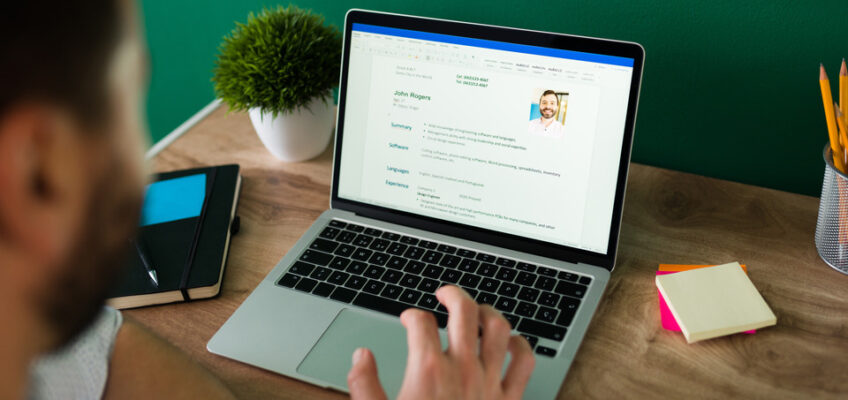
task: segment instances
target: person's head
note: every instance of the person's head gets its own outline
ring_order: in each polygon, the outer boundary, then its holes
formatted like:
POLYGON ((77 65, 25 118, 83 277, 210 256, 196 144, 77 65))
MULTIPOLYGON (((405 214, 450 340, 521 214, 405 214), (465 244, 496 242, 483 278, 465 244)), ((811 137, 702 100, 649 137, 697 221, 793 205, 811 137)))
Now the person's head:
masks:
POLYGON ((543 119, 549 119, 553 118, 557 111, 559 107, 559 100, 557 95, 555 91, 551 90, 545 90, 540 97, 539 102, 539 109, 543 119))
POLYGON ((143 181, 141 103, 146 77, 143 48, 134 3, 122 0, 87 0, 83 1, 12 2, 5 6, 0 21, 0 132, 0 303, 0 330, 32 330, 28 345, 43 352, 65 344, 93 320, 103 303, 109 287, 121 265, 129 239, 137 225, 143 181))

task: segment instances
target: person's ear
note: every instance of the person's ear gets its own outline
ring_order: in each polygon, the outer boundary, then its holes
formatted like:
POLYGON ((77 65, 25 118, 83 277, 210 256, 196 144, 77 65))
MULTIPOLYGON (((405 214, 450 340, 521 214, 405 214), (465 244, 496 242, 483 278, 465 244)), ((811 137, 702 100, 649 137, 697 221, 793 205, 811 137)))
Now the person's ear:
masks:
POLYGON ((7 244, 40 262, 54 264, 69 247, 83 216, 84 206, 88 200, 85 148, 80 138, 80 134, 68 114, 57 108, 38 104, 19 105, 0 116, 0 236, 7 244))

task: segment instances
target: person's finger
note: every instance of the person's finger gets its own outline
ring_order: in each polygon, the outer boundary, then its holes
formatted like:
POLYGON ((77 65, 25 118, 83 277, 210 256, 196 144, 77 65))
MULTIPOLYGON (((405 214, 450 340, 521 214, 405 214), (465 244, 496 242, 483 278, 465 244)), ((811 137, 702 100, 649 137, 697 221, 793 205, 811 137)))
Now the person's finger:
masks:
POLYGON ((347 376, 347 381, 352 400, 376 399, 381 400, 388 399, 379 381, 377 370, 376 362, 372 354, 368 349, 362 348, 357 348, 352 355, 353 361, 353 365, 347 376))
POLYGON ((476 358, 479 326, 478 306, 465 291, 455 286, 445 286, 438 289, 435 294, 438 299, 447 309, 449 313, 447 328, 448 332, 449 345, 448 350, 449 354, 454 354, 460 356, 474 355, 476 358))
POLYGON ((507 348, 510 338, 510 333, 511 327, 508 321, 497 311, 488 305, 482 305, 479 312, 480 324, 482 328, 482 334, 480 350, 480 355, 483 366, 486 373, 490 378, 496 376, 498 382, 500 379, 503 363, 506 356, 507 348))
POLYGON ((515 335, 510 338, 508 348, 512 357, 502 383, 505 397, 505 399, 520 399, 526 387, 535 365, 535 359, 530 346, 526 339, 519 335, 515 335))
POLYGON ((408 364, 419 362, 428 355, 441 355, 441 345, 438 333, 438 329, 435 318, 432 313, 418 309, 411 308, 406 310, 401 314, 400 319, 407 331, 408 353, 408 364))

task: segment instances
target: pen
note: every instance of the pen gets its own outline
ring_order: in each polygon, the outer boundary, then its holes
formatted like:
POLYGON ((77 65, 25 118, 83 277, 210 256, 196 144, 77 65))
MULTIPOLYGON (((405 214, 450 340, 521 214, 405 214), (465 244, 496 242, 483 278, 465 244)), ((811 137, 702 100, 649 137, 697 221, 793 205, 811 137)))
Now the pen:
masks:
POLYGON ((133 241, 133 243, 138 255, 154 286, 158 288, 158 280, 157 273, 153 267, 146 254, 142 249, 137 241, 133 241))

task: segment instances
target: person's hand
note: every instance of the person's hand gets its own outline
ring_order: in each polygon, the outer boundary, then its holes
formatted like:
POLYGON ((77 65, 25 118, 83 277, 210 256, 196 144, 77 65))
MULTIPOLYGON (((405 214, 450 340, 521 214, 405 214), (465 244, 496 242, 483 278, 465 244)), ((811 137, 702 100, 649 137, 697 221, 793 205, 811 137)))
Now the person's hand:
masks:
MULTIPOLYGON (((488 305, 478 306, 465 291, 455 286, 445 286, 436 291, 436 297, 449 310, 448 329, 449 345, 447 351, 442 351, 435 318, 431 313, 416 309, 410 309, 403 312, 400 318, 407 330, 408 356, 405 376, 398 399, 520 399, 534 367, 535 361, 531 348, 523 337, 510 335, 510 326, 500 313, 488 305), (512 358, 504 376, 500 375, 507 351, 511 352, 512 358), (478 338, 480 329, 483 334, 478 338)), ((376 361, 368 349, 360 348, 353 353, 353 365, 348 375, 348 385, 352 399, 387 399, 378 379, 376 361)))

